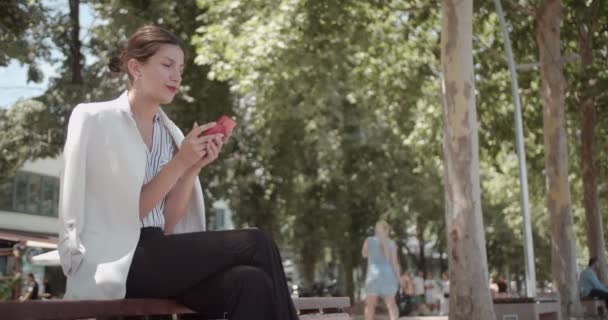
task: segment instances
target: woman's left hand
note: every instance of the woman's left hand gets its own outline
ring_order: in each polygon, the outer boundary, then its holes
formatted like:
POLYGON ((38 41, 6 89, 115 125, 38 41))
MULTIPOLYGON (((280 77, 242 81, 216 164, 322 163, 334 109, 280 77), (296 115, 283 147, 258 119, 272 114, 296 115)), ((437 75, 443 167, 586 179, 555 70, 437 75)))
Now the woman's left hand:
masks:
POLYGON ((197 176, 200 172, 201 169, 207 166, 211 163, 216 160, 224 146, 228 141, 232 134, 232 130, 228 131, 228 136, 221 135, 215 136, 207 142, 205 149, 206 155, 204 156, 192 166, 189 170, 190 173, 197 176))
POLYGON ((219 137, 214 137, 207 142, 205 146, 205 156, 204 156, 192 166, 190 171, 194 174, 198 175, 201 169, 207 166, 217 159, 224 145, 224 140, 227 140, 221 136, 217 136, 219 137))

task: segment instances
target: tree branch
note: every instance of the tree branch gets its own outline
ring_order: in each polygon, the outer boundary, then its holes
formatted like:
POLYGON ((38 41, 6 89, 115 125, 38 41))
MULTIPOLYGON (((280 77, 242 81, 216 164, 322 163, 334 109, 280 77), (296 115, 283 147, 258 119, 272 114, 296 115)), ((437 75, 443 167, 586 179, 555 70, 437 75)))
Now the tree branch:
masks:
POLYGON ((534 8, 529 6, 525 6, 515 2, 511 1, 507 2, 509 3, 510 8, 514 10, 515 12, 531 16, 536 16, 536 12, 534 8))
POLYGON ((389 4, 390 5, 386 5, 386 7, 394 11, 398 11, 408 13, 412 13, 423 10, 425 8, 415 7, 396 7, 389 4))
MULTIPOLYGON (((528 71, 533 70, 541 66, 541 62, 535 62, 531 63, 519 64, 516 66, 517 70, 524 71, 528 71)), ((576 61, 580 59, 580 56, 577 54, 571 54, 567 56, 565 56, 559 61, 563 64, 564 64, 576 61)))
POLYGON ((601 18, 604 14, 604 11, 601 9, 605 6, 604 5, 605 0, 594 0, 591 4, 590 6, 592 14, 591 21, 591 25, 589 31, 590 36, 593 37, 593 35, 599 26, 600 24, 601 18))
MULTIPOLYGON (((391 4, 392 1, 388 0, 389 1, 379 1, 378 5, 382 7, 384 7, 394 11, 398 11, 406 13, 412 13, 426 9, 423 7, 412 6, 408 7, 401 7, 391 4)), ((436 1, 436 5, 440 5, 441 0, 436 1)))

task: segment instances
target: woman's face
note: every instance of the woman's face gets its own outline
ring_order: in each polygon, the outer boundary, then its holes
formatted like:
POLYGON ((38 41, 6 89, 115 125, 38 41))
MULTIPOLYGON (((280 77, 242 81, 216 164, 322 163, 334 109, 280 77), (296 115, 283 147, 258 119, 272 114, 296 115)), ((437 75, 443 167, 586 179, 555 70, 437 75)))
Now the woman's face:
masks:
POLYGON ((184 66, 184 54, 181 48, 175 45, 165 44, 160 47, 159 50, 144 63, 139 63, 139 78, 135 80, 135 86, 144 93, 149 98, 160 104, 167 104, 172 101, 181 83, 184 66))

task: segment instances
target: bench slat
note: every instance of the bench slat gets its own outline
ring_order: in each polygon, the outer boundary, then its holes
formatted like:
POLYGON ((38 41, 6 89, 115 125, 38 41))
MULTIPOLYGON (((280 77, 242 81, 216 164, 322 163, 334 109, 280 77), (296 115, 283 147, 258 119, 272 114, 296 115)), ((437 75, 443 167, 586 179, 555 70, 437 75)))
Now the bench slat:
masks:
POLYGON ((122 300, 83 300, 79 301, 59 300, 29 301, 24 303, 12 301, 0 303, 0 314, 5 315, 7 319, 55 319, 96 317, 110 315, 132 315, 134 316, 156 314, 182 314, 193 313, 191 310, 171 300, 143 299, 126 299, 122 300))
POLYGON ((312 314, 300 315, 299 318, 301 320, 351 320, 350 316, 346 313, 338 313, 334 314, 312 314))
POLYGON ((296 309, 301 310, 329 309, 333 308, 337 309, 341 309, 345 308, 350 307, 350 298, 346 297, 312 297, 308 298, 292 298, 296 309))
POLYGON ((605 310, 606 306, 604 301, 602 300, 583 298, 585 299, 581 299, 581 303, 584 309, 585 314, 589 316, 602 316, 605 314, 605 310))
MULTIPOLYGON (((21 320, 38 319, 36 320, 64 319, 85 318, 107 316, 135 316, 159 314, 184 314, 193 313, 193 311, 171 300, 161 299, 121 299, 119 300, 53 300, 18 302, 14 301, 0 302, 0 314, 3 320, 17 319, 21 320)), ((341 310, 350 306, 350 301, 348 297, 328 297, 324 298, 293 298, 295 308, 301 311, 310 310, 336 309, 341 310)), ((303 319, 350 319, 338 313, 320 315, 302 315, 303 319), (314 318, 313 316, 331 316, 335 318, 314 318)))

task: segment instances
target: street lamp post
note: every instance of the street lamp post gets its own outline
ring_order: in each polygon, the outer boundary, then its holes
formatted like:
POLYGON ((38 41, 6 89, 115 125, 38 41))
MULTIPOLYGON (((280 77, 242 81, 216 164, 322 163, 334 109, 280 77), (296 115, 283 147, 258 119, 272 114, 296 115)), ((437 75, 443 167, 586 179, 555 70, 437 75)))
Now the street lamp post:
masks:
POLYGON ((526 162, 523 133, 522 116, 520 100, 518 92, 518 84, 515 64, 512 51, 509 34, 506 24, 500 0, 495 0, 495 4, 503 35, 511 79, 512 92, 515 108, 515 123, 517 151, 519 162, 520 196, 523 220, 524 232, 524 246, 525 262, 526 284, 526 293, 528 297, 536 298, 536 278, 534 260, 534 252, 529 205, 526 162))

